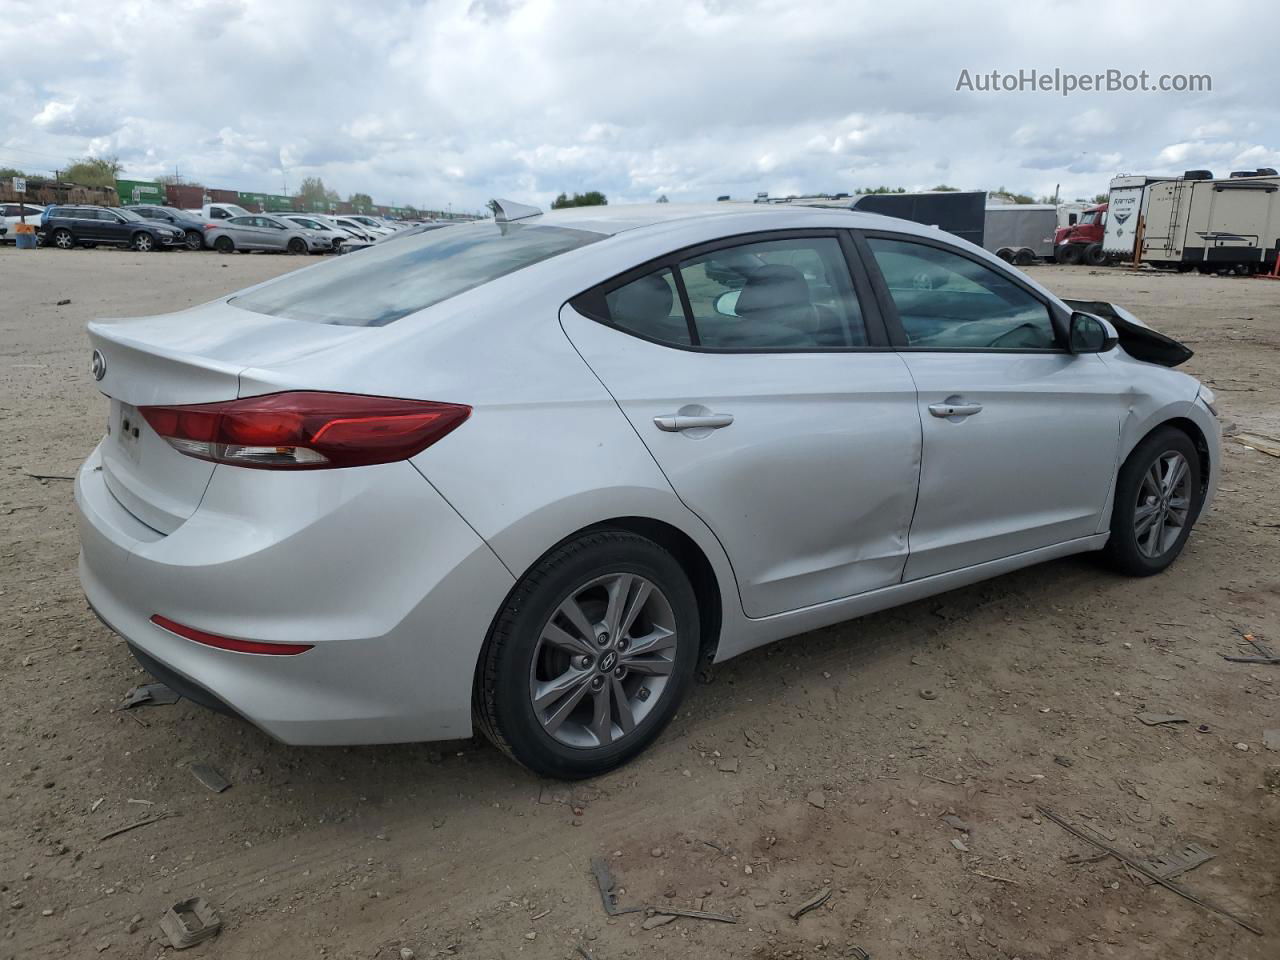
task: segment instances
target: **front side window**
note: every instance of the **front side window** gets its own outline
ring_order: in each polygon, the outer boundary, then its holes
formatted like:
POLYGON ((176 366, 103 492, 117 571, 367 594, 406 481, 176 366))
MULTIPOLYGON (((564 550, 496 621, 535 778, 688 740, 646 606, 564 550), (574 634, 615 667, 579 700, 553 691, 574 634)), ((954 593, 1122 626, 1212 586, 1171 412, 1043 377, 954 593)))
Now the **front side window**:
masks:
POLYGON ((1047 305, 1012 280, 992 268, 954 252, 919 243, 874 237, 867 240, 896 309, 909 346, 921 349, 1054 350, 1059 348, 1047 305))
POLYGON ((516 271, 602 239, 602 233, 540 225, 483 221, 473 224, 406 237, 391 244, 372 246, 358 256, 337 258, 306 271, 285 275, 228 302, 242 309, 297 320, 353 326, 381 326, 516 271))

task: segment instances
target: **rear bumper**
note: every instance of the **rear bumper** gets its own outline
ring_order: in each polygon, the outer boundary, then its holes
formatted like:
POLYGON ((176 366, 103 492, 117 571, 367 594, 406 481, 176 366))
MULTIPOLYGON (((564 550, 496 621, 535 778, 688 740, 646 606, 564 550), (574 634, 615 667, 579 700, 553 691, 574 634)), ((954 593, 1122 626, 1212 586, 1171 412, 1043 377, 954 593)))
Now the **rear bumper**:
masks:
POLYGON ((298 744, 348 744, 457 738, 469 736, 471 687, 476 660, 491 620, 514 581, 486 545, 408 462, 293 475, 218 466, 198 510, 171 534, 163 535, 135 520, 106 488, 97 450, 79 471, 75 486, 81 538, 80 579, 89 602, 111 628, 125 638, 147 668, 208 695, 190 697, 221 704, 283 742, 298 744), (183 624, 224 636, 315 645, 302 655, 284 657, 230 652, 188 641, 149 622, 157 613, 183 624))

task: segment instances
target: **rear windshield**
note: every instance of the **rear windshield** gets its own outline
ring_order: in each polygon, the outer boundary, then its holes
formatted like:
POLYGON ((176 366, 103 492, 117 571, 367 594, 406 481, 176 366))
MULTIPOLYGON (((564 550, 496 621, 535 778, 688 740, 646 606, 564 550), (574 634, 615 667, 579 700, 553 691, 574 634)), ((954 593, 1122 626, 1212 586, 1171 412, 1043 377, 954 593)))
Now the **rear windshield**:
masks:
POLYGON ((598 240, 602 234, 558 227, 499 223, 488 221, 402 237, 281 278, 229 301, 233 305, 253 312, 298 320, 350 326, 381 326, 515 271, 598 240))

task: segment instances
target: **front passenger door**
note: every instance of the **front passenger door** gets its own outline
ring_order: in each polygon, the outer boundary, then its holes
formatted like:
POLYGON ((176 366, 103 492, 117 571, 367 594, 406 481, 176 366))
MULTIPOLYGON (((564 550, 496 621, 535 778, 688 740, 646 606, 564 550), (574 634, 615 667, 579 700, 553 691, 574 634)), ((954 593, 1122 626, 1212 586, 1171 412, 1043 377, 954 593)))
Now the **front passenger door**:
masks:
POLYGON ((918 390, 923 449, 919 495, 910 532, 910 553, 903 580, 914 580, 1093 535, 1103 523, 1102 513, 1117 469, 1120 423, 1128 404, 1128 389, 1099 354, 1072 355, 1065 347, 1065 331, 1056 325, 1048 300, 1018 280, 1014 272, 939 240, 885 233, 867 233, 860 241, 892 339, 907 364, 918 390))

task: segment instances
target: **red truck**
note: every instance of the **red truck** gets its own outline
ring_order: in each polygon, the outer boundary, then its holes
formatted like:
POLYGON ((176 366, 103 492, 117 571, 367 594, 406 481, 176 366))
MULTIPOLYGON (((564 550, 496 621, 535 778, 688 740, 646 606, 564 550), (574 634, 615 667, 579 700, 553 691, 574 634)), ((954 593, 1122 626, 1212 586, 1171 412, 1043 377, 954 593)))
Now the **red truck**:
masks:
POLYGON ((1084 211, 1073 225, 1059 227, 1054 233, 1054 256, 1057 263, 1100 265, 1106 263, 1109 258, 1102 248, 1107 216, 1108 204, 1102 203, 1084 211))

